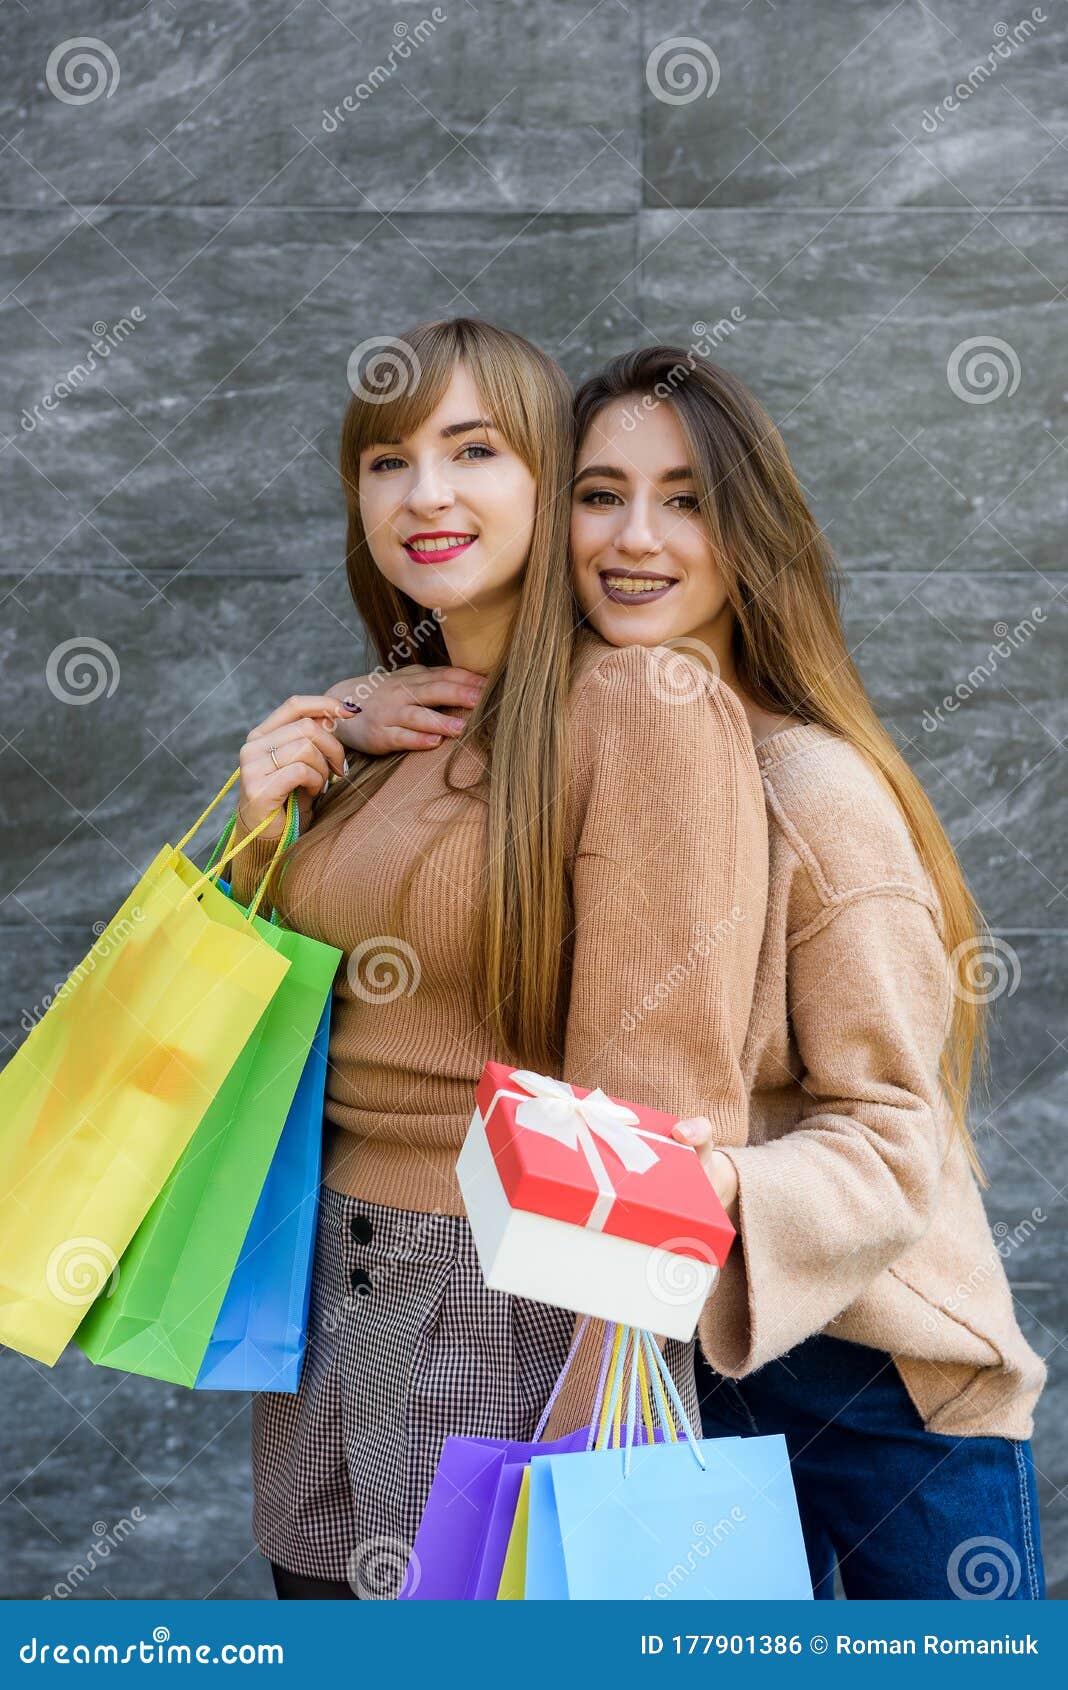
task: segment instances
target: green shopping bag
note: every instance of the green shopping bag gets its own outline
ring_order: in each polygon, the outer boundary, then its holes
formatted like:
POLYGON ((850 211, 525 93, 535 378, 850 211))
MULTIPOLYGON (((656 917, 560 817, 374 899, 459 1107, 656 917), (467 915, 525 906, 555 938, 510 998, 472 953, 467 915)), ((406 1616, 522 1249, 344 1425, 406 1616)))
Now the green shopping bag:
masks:
MULTIPOLYGON (((264 941, 265 923, 255 925, 183 852, 196 830, 240 777, 238 769, 176 846, 163 847, 40 1020, 0 1073, 0 1343, 52 1366, 109 1276, 240 1054, 290 966, 287 957, 264 941)), ((266 820, 231 852, 236 855, 266 824, 266 820)))
MULTIPOLYGON (((254 928, 267 945, 288 963, 288 970, 244 1049, 121 1259, 114 1284, 93 1302, 74 1338, 91 1362, 194 1387, 343 953, 336 948, 252 914, 254 928)), ((233 818, 207 867, 217 877, 231 853, 220 855, 233 826, 233 818)), ((291 797, 287 824, 276 857, 296 835, 297 807, 291 797)), ((266 876, 249 908, 254 912, 263 896, 266 876)))

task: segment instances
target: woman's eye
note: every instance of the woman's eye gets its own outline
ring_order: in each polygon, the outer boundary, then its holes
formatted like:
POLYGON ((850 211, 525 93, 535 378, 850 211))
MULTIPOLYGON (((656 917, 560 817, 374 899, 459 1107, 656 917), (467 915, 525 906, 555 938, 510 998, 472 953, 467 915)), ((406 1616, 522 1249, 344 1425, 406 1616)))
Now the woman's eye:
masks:
POLYGON ((392 454, 375 460, 370 465, 371 473, 386 471, 403 465, 403 459, 392 454))
POLYGON ((692 494, 681 494, 676 496, 669 503, 681 510, 688 511, 694 511, 698 509, 699 501, 696 495, 692 494))
POLYGON ((464 446, 458 456, 462 461, 468 453, 475 453, 480 454, 481 458, 469 459, 466 461, 480 461, 486 458, 491 458, 496 455, 492 449, 483 443, 475 442, 464 446))
POLYGON ((589 506, 605 508, 621 503, 617 494, 608 490, 594 490, 582 496, 582 503, 589 506))

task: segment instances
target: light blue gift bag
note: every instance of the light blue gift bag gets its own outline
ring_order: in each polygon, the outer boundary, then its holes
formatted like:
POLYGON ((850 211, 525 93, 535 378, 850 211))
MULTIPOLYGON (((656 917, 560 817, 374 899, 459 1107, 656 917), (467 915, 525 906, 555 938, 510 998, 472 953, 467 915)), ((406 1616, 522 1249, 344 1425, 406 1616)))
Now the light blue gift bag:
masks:
MULTIPOLYGON (((812 1599, 810 1576, 785 1437, 778 1435, 696 1440, 652 1334, 640 1333, 633 1349, 625 1446, 534 1457, 530 1464, 525 1596, 526 1600, 667 1600, 812 1599), (634 1443, 637 1356, 642 1352, 662 1410, 670 1397, 684 1434, 680 1441, 634 1443)), ((620 1397, 625 1345, 619 1351, 609 1392, 610 1405, 620 1397)))

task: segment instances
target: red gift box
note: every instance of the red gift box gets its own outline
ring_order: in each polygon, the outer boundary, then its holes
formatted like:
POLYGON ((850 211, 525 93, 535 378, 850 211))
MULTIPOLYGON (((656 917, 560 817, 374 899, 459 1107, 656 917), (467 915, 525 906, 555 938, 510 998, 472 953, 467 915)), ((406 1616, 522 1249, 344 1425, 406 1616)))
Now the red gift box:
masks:
POLYGON ((609 1098, 604 1094, 489 1061, 477 1087, 477 1103, 492 1156, 511 1207, 722 1267, 736 1234, 693 1149, 669 1137, 678 1117, 609 1098), (586 1107, 576 1111, 575 1099, 586 1107))

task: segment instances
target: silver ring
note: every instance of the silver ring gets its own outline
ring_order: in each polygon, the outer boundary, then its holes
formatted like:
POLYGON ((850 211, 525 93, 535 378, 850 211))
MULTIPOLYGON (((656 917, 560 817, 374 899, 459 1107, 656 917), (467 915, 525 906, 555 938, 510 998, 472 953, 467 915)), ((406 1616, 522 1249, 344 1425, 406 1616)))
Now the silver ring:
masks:
POLYGON ((280 769, 281 767, 275 754, 275 746, 272 744, 267 748, 270 753, 273 762, 276 769, 280 769))

